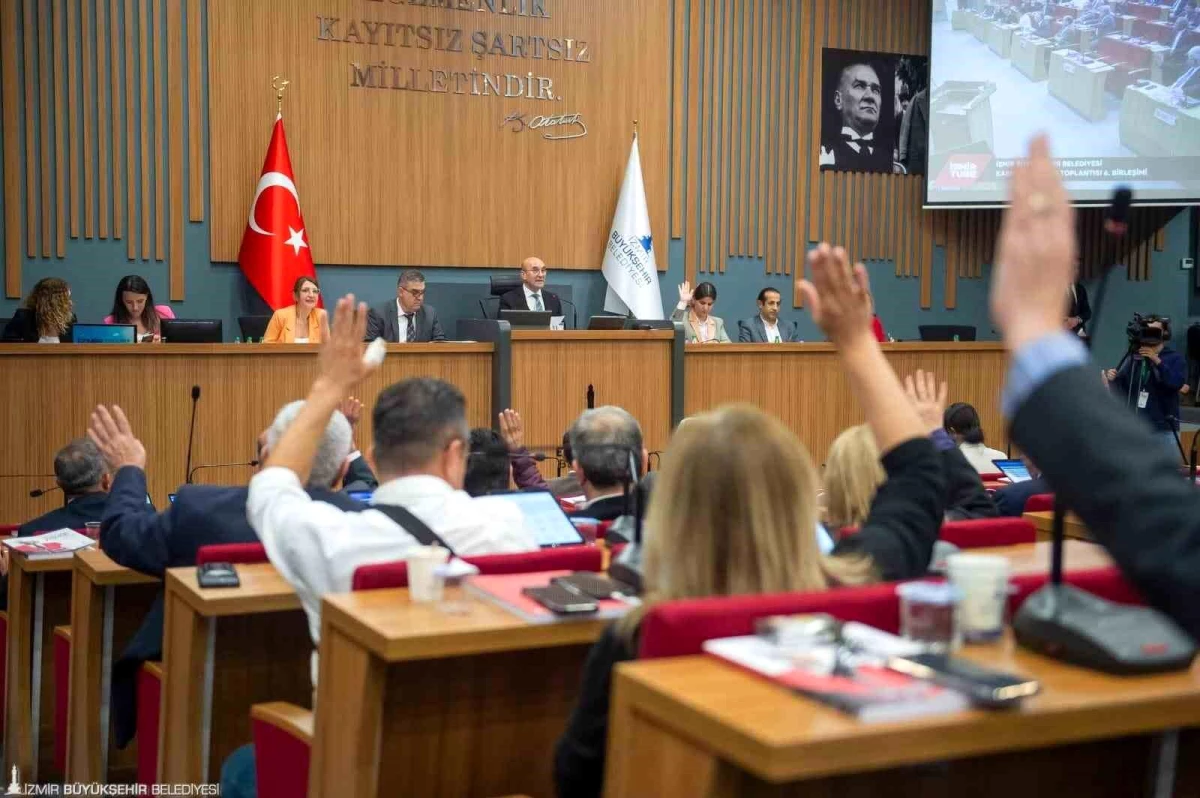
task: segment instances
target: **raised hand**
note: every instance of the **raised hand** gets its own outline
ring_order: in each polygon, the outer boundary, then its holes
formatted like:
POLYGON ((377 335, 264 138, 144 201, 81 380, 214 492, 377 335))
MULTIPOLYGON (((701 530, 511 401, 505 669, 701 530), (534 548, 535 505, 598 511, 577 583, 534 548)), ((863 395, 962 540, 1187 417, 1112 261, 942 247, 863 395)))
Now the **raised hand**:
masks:
POLYGON ((831 341, 840 347, 867 339, 874 341, 872 329, 872 302, 866 270, 861 263, 851 266, 846 251, 842 248, 822 243, 809 253, 808 260, 813 280, 797 280, 797 286, 804 296, 814 320, 831 341))
POLYGON ((506 409, 498 415, 501 436, 510 452, 515 452, 524 448, 524 434, 523 421, 518 411, 511 409, 506 409))
POLYGON ((146 465, 146 453, 142 442, 135 436, 127 419, 120 407, 115 405, 110 409, 99 404, 90 416, 88 435, 103 455, 111 468, 115 471, 127 466, 133 466, 144 470, 146 465))
POLYGON ((685 281, 678 286, 679 296, 679 302, 690 305, 694 296, 689 281, 685 281))
POLYGON ((924 425, 931 431, 941 428, 948 396, 948 386, 946 382, 942 382, 939 387, 934 373, 917 370, 915 375, 908 375, 905 379, 905 392, 924 425))
POLYGON ((353 427, 361 420, 363 409, 363 403, 355 397, 349 396, 340 402, 338 409, 353 427))
POLYGON ((377 366, 363 362, 363 340, 366 334, 368 312, 366 303, 355 304, 354 297, 351 293, 338 301, 330 334, 320 351, 320 370, 317 381, 345 396, 368 374, 377 366))

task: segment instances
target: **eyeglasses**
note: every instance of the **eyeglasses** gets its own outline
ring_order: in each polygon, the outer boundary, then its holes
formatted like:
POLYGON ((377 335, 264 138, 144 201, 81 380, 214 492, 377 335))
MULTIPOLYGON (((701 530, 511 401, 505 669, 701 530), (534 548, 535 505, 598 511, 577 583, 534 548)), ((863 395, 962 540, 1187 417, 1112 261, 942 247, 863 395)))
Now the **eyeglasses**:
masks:
POLYGON ((420 299, 425 295, 426 291, 425 289, 415 290, 410 289, 406 287, 401 287, 401 290, 409 294, 415 298, 420 299))
POLYGON ((543 267, 541 268, 533 268, 523 269, 522 271, 528 274, 537 275, 543 275, 547 273, 547 269, 543 267))

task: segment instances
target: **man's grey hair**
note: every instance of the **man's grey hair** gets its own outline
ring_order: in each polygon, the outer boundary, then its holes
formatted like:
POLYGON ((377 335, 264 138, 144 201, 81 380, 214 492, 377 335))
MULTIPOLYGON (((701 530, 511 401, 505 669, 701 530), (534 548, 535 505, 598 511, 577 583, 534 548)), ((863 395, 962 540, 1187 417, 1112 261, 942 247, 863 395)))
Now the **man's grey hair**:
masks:
POLYGON ((414 269, 409 269, 402 272, 397 283, 400 286, 416 283, 423 283, 427 280, 421 271, 414 269))
POLYGON ((111 468, 93 441, 88 438, 80 438, 71 441, 57 452, 54 461, 54 470, 57 483, 66 495, 77 495, 97 489, 103 476, 111 472, 111 468))
POLYGON ((572 452, 585 479, 600 489, 619 486, 630 479, 629 461, 631 453, 636 467, 640 472, 643 446, 642 432, 636 419, 624 409, 616 406, 604 406, 583 412, 572 426, 569 435, 572 452))
POLYGON ((1188 60, 1192 62, 1200 62, 1200 44, 1189 49, 1188 54, 1188 60))
MULTIPOLYGON (((320 488, 332 488, 353 446, 353 436, 351 427, 348 421, 340 411, 335 410, 323 434, 314 459, 309 479, 309 485, 320 488)), ((273 450, 287 429, 293 422, 306 403, 302 399, 285 405, 277 414, 267 432, 267 445, 269 450, 273 450)))

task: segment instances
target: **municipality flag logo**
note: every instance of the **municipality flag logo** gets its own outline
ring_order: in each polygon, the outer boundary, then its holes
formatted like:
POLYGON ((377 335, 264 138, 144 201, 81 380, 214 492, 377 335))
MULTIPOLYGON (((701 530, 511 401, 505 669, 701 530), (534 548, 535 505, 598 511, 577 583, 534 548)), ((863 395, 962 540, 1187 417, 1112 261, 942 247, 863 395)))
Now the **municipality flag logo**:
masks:
POLYGON ((636 137, 633 143, 606 250, 602 270, 608 285, 604 307, 606 311, 622 314, 631 314, 638 319, 664 319, 656 262, 637 142, 636 137))

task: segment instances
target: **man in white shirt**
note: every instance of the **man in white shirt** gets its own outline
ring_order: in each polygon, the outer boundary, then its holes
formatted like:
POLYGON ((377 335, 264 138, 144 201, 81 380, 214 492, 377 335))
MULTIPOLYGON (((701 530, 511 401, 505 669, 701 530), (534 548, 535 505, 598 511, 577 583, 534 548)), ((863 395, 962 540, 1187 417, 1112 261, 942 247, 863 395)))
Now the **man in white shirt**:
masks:
POLYGON ((614 406, 604 406, 583 412, 569 430, 570 446, 573 457, 572 468, 578 476, 586 501, 573 512, 573 516, 609 521, 626 514, 624 495, 626 483, 630 482, 630 463, 632 459, 638 477, 646 471, 648 454, 644 446, 642 433, 636 419, 624 409, 614 406))
POLYGON ((563 316, 562 303, 560 297, 552 292, 544 290, 548 271, 543 261, 536 257, 529 257, 523 261, 520 269, 522 284, 521 288, 515 289, 504 294, 500 297, 499 309, 515 310, 547 311, 556 316, 563 316))
MULTIPOLYGON (((319 643, 320 601, 325 594, 350 591, 353 572, 361 565, 400 560, 418 543, 417 536, 377 509, 351 514, 312 499, 303 491, 322 430, 341 400, 374 366, 363 363, 362 344, 367 322, 367 308, 348 297, 339 301, 329 343, 321 349, 319 374, 299 415, 272 446, 265 467, 250 483, 246 516, 262 541, 273 564, 295 588, 308 617, 313 643, 319 643)), ((379 394, 373 412, 373 445, 368 454, 380 479, 372 504, 404 507, 421 521, 458 556, 531 551, 538 548, 518 508, 500 498, 473 499, 461 490, 467 462, 467 427, 464 396, 456 387, 437 379, 417 378, 394 384, 379 394)))
POLYGON ((761 290, 757 299, 759 313, 753 318, 738 321, 739 342, 776 343, 799 342, 798 328, 794 322, 780 321, 779 314, 781 303, 781 295, 778 290, 769 287, 761 290))

